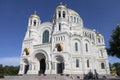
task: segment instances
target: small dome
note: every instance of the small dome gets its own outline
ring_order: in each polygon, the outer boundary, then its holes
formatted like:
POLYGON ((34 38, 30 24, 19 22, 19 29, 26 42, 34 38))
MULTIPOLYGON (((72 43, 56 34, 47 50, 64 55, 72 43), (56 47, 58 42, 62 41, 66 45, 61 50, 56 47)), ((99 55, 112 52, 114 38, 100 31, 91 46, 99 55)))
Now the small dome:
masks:
POLYGON ((96 35, 99 37, 103 37, 103 35, 97 32, 96 35))
POLYGON ((62 9, 66 9, 66 5, 63 5, 61 1, 60 5, 57 6, 57 8, 62 9))
POLYGON ((69 9, 68 10, 69 14, 74 15, 80 16, 79 15, 76 11, 69 9))
POLYGON ((66 6, 64 5, 60 5, 56 8, 65 9, 66 9, 66 6))
POLYGON ((36 17, 34 18, 41 18, 35 13, 31 15, 30 18, 36 17))

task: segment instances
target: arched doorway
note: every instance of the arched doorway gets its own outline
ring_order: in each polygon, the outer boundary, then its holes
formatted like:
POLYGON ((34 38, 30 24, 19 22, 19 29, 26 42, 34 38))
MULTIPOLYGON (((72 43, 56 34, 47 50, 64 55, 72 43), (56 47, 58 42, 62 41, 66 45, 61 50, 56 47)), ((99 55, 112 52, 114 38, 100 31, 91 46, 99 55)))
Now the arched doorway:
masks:
POLYGON ((64 69, 64 61, 62 56, 56 56, 57 66, 57 74, 62 74, 64 69))
POLYGON ((35 57, 38 59, 39 63, 39 74, 45 74, 46 66, 46 60, 45 62, 46 58, 45 55, 41 53, 38 53, 38 55, 37 53, 35 57))
POLYGON ((43 74, 45 73, 46 65, 45 59, 41 59, 40 62, 40 72, 38 73, 43 74))
POLYGON ((25 65, 25 69, 24 74, 27 74, 27 72, 29 69, 29 65, 27 65, 29 64, 25 65))
POLYGON ((25 62, 24 69, 24 74, 27 74, 27 72, 29 69, 29 64, 27 59, 24 59, 24 64, 25 62))

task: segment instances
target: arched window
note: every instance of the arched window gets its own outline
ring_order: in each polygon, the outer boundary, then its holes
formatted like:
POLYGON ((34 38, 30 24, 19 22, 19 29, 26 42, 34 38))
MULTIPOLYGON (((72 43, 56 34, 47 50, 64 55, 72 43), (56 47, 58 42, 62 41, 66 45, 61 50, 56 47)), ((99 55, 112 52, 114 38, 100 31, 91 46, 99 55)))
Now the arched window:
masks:
POLYGON ((101 39, 99 37, 98 39, 98 43, 101 43, 101 39))
POLYGON ((86 42, 85 47, 87 53, 88 51, 88 44, 86 42))
POLYGON ((85 31, 85 36, 87 36, 87 33, 85 31))
POLYGON ((63 18, 65 18, 65 11, 63 11, 63 18))
POLYGON ((34 26, 36 26, 36 20, 34 20, 34 26))
POLYGON ((76 41, 75 46, 75 51, 78 51, 78 43, 76 41))
POLYGON ((61 23, 59 23, 59 31, 61 31, 61 23))
POLYGON ((58 17, 61 18, 61 11, 58 11, 58 17))
POLYGON ((77 19, 77 24, 78 22, 78 17, 77 19))
POLYGON ((105 67, 104 63, 101 63, 101 69, 105 69, 105 67))
POLYGON ((73 16, 71 16, 71 22, 73 22, 73 16))
POLYGON ((100 57, 103 57, 103 52, 104 51, 100 50, 100 57))
POLYGON ((43 33, 43 38, 42 43, 46 43, 49 42, 49 31, 47 30, 46 29, 43 33))
POLYGON ((89 60, 87 60, 87 66, 89 69, 90 64, 89 66, 89 60))
POLYGON ((76 67, 79 67, 79 59, 76 59, 76 67))
POLYGON ((76 23, 76 17, 74 17, 74 23, 76 23))

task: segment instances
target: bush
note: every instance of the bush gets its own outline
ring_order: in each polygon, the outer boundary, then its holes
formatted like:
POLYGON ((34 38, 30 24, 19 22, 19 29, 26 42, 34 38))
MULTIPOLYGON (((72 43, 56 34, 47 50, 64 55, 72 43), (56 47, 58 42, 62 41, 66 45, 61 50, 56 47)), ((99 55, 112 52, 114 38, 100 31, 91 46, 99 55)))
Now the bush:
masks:
POLYGON ((17 75, 19 70, 19 66, 14 67, 16 66, 4 66, 4 75, 17 75))
POLYGON ((116 72, 119 77, 120 75, 120 63, 116 62, 118 63, 115 63, 111 66, 114 67, 116 68, 116 72))
POLYGON ((4 78, 4 74, 3 67, 0 63, 0 78, 4 78))
POLYGON ((0 78, 4 78, 4 75, 2 74, 0 74, 0 78))

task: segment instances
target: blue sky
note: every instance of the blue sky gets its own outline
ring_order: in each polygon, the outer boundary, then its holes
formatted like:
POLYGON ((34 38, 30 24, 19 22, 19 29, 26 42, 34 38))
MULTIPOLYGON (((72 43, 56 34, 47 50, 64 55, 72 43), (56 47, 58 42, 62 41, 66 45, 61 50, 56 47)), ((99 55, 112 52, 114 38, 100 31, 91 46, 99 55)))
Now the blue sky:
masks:
MULTIPOLYGON (((40 17, 42 22, 46 21, 50 21, 55 11, 55 9, 60 2, 63 2, 63 4, 67 4, 67 7, 74 10, 79 13, 84 22, 84 26, 91 29, 94 29, 104 35, 105 39, 106 47, 109 47, 109 43, 108 43, 113 29, 117 26, 116 25, 120 23, 120 0, 0 0, 0 41, 0 65, 1 63, 5 65, 7 64, 10 65, 19 65, 19 60, 21 52, 22 42, 27 28, 28 20, 29 16, 35 12, 33 11, 37 11, 37 13, 40 17)), ((119 61, 120 63, 120 59, 118 59, 114 57, 110 57, 109 59, 111 63, 119 61)))

